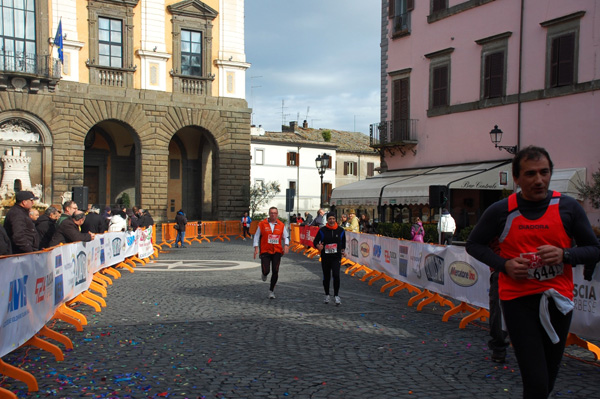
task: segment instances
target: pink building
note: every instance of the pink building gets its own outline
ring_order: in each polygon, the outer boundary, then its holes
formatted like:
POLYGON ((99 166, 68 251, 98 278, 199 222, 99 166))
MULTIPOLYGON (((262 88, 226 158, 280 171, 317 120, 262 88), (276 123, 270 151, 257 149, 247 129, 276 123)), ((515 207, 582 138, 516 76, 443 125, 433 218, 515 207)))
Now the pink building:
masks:
MULTIPOLYGON (((379 220, 406 220, 419 215, 426 220, 435 220, 438 209, 429 206, 429 186, 447 186, 448 207, 461 228, 475 223, 483 209, 513 190, 510 164, 512 147, 543 146, 549 151, 555 166, 551 188, 572 196, 578 197, 576 186, 579 181, 590 182, 592 173, 600 168, 600 29, 600 11, 597 0, 526 0, 516 1, 472 0, 382 0, 382 19, 381 122, 371 126, 371 145, 378 150, 382 158, 381 175, 334 190, 332 201, 337 205, 354 204, 379 207, 379 220), (503 132, 497 149, 492 142, 490 132, 496 127, 503 132)), ((600 213, 586 200, 584 206, 593 225, 600 225, 600 213)))

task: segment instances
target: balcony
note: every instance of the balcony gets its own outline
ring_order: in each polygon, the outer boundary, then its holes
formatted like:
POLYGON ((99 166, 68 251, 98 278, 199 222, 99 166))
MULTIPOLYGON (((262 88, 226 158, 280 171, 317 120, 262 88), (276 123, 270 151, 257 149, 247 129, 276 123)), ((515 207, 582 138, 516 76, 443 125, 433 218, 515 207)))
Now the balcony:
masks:
POLYGON ((210 95, 212 88, 212 82, 214 81, 215 75, 209 75, 204 77, 187 75, 182 75, 171 71, 171 75, 173 78, 173 93, 180 93, 188 95, 203 95, 205 96, 210 95))
POLYGON ((395 16, 393 22, 393 27, 392 38, 402 37, 410 34, 411 22, 411 12, 407 12, 402 14, 395 16))
POLYGON ((0 51, 0 90, 5 90, 10 89, 18 91, 28 91, 34 93, 38 92, 42 86, 47 86, 50 91, 54 91, 55 86, 61 77, 61 64, 59 60, 49 55, 42 55, 30 54, 22 52, 10 52, 0 51))
POLYGON ((406 149, 410 149, 416 156, 416 151, 414 148, 418 144, 417 135, 417 119, 401 119, 393 121, 386 121, 370 125, 370 146, 381 152, 388 151, 393 156, 396 150, 400 152, 403 157, 406 153, 406 149))

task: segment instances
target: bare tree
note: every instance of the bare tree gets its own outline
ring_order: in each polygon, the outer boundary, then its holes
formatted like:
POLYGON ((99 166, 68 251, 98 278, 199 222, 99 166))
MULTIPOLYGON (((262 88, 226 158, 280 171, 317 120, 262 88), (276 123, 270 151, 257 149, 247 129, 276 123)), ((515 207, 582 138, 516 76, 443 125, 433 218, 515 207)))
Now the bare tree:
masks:
POLYGON ((261 207, 266 204, 277 195, 280 191, 280 184, 275 181, 271 181, 266 183, 262 182, 257 182, 253 184, 250 188, 250 207, 251 217, 253 218, 256 211, 261 207))
POLYGON ((593 184, 580 183, 577 188, 580 194, 584 200, 590 200, 594 208, 600 209, 600 169, 592 174, 593 184))

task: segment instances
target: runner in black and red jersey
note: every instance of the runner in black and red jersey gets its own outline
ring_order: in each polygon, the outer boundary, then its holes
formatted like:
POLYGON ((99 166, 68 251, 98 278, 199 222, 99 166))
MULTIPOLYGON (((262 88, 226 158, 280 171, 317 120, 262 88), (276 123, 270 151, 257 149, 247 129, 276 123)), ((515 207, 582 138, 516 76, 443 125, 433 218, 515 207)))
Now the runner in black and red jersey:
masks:
POLYGON ((321 251, 321 260, 323 275, 323 283, 325 294, 324 304, 328 304, 330 300, 330 284, 331 278, 333 275, 334 301, 337 306, 341 305, 341 299, 339 295, 341 259, 346 247, 346 243, 345 230, 337 224, 335 213, 329 212, 327 215, 327 223, 324 227, 320 228, 313 241, 314 247, 321 251))
POLYGON ((513 178, 521 191, 490 206, 484 213, 467 240, 467 252, 476 259, 499 271, 499 294, 504 320, 518 361, 524 387, 523 398, 547 398, 554 386, 570 325, 573 306, 573 267, 578 264, 596 263, 600 257, 600 244, 593 232, 585 212, 575 199, 548 190, 553 165, 548 152, 544 148, 530 146, 518 152, 512 163, 513 178), (497 243, 498 249, 494 252, 493 243, 497 243))

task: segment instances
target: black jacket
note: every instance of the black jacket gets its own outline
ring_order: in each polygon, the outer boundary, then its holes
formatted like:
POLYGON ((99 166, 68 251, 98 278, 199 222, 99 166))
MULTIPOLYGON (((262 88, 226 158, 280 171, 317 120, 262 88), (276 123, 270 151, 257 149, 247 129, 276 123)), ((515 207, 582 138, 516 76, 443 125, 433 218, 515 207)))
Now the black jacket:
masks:
POLYGON ((48 215, 44 214, 37 219, 36 224, 36 229, 40 238, 39 249, 49 248, 50 239, 51 240, 56 230, 56 221, 51 219, 48 215))
POLYGON ((179 231, 185 232, 186 225, 188 221, 184 213, 180 212, 178 212, 176 216, 175 221, 179 227, 179 231))
POLYGON ((61 243, 68 243, 80 241, 91 241, 91 235, 88 233, 83 233, 79 230, 79 226, 77 226, 72 218, 68 218, 63 221, 58 227, 55 233, 50 242, 50 246, 55 246, 61 243))
POLYGON ((346 249, 346 241, 345 230, 339 226, 335 229, 330 229, 327 225, 321 228, 320 228, 313 241, 313 244, 316 249, 317 244, 322 243, 324 246, 321 252, 321 257, 326 260, 341 259, 342 255, 342 251, 346 249), (330 252, 334 250, 336 252, 330 252))
POLYGON ((0 225, 0 255, 8 255, 12 254, 12 245, 10 240, 6 231, 2 225, 0 225))
POLYGON ((33 221, 29 215, 29 210, 24 208, 17 204, 7 212, 5 220, 4 227, 8 235, 12 242, 12 250, 13 254, 25 253, 37 251, 39 248, 39 236, 33 221))
POLYGON ((94 233, 105 233, 104 226, 104 222, 102 217, 98 214, 93 212, 89 212, 86 216, 86 218, 81 226, 81 232, 85 233, 89 232, 94 233))
POLYGON ((142 228, 146 228, 153 225, 154 221, 152 217, 149 212, 146 211, 143 215, 139 217, 138 222, 138 226, 142 228))

